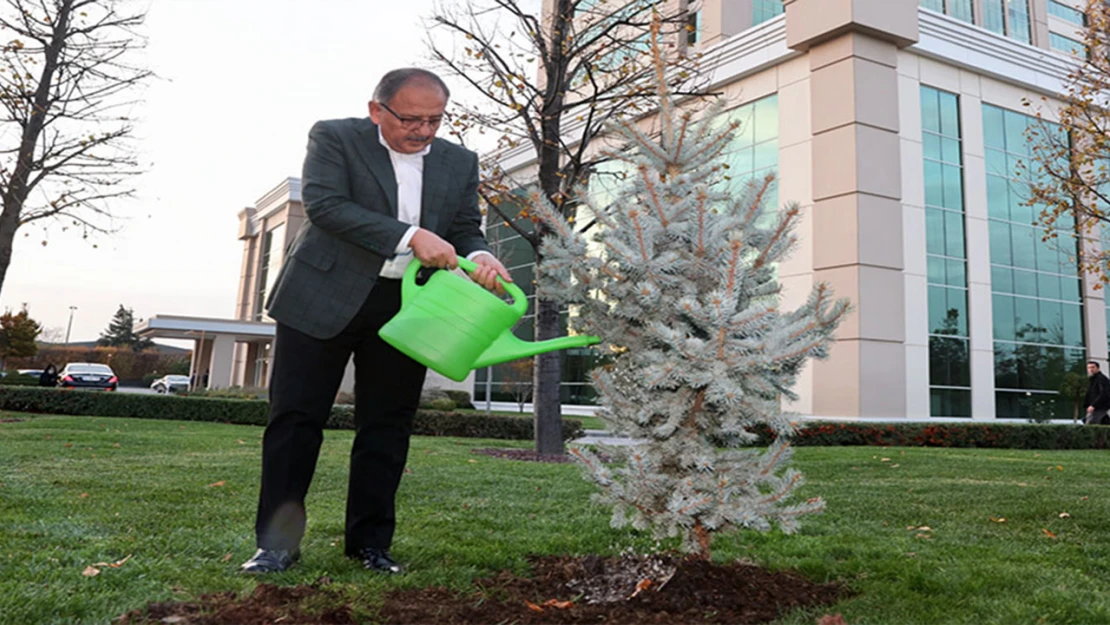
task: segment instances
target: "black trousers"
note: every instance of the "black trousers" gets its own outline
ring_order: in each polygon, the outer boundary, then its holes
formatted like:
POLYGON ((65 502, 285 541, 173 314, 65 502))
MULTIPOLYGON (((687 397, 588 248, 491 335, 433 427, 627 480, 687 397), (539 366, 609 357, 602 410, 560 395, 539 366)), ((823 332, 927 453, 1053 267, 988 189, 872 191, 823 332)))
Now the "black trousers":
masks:
POLYGON ((352 353, 355 365, 355 437, 351 453, 346 515, 345 550, 349 556, 366 547, 389 548, 396 524, 395 496, 406 462, 413 420, 427 369, 380 340, 376 332, 398 311, 400 304, 400 281, 382 279, 376 284, 358 314, 340 334, 330 339, 318 339, 281 324, 277 323, 270 390, 271 412, 263 440, 262 480, 256 523, 257 544, 261 549, 297 549, 305 531, 306 516, 304 500, 313 477, 323 437, 323 430, 352 353))

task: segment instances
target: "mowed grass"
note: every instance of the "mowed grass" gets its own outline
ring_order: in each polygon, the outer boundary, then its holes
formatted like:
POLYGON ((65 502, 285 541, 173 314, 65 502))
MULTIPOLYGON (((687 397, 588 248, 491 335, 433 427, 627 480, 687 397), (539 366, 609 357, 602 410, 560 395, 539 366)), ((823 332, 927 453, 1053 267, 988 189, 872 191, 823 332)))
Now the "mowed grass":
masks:
MULTIPOLYGON (((798 535, 741 533, 720 537, 715 544, 714 559, 744 558, 775 569, 795 569, 818 581, 840 580, 858 594, 824 610, 786 615, 781 623, 811 624, 824 612, 840 613, 851 623, 1110 623, 1110 456, 1100 451, 1058 452, 900 448, 803 448, 797 449, 795 464, 808 478, 799 497, 824 496, 828 511, 805 520, 798 535)), ((153 601, 187 599, 215 591, 250 591, 260 580, 236 574, 237 565, 253 553, 253 520, 258 484, 261 428, 187 422, 3 414, 26 420, 0 424, 0 621, 7 623, 107 623, 120 614, 153 601), (95 577, 83 574, 91 564, 101 571, 95 577)), ((441 585, 467 590, 475 579, 505 568, 525 573, 527 553, 609 554, 674 547, 674 543, 657 544, 647 535, 608 527, 608 511, 590 502, 593 489, 576 466, 514 462, 471 453, 473 447, 530 446, 527 442, 415 437, 399 499, 400 525, 393 552, 411 568, 403 578, 383 578, 364 571, 341 554, 350 432, 329 430, 308 503, 310 520, 301 564, 266 581, 293 586, 329 576, 370 623, 384 593, 393 587, 441 585)))

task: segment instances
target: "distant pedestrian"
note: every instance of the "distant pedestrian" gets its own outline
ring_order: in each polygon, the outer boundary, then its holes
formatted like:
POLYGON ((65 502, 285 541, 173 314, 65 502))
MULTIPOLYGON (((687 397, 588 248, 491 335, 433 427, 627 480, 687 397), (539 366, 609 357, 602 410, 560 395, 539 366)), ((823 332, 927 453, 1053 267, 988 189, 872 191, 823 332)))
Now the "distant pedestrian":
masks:
POLYGON ((1110 409, 1110 379, 1100 371, 1100 367, 1098 363, 1092 361, 1087 363, 1087 369, 1089 376, 1089 384, 1086 396, 1087 413, 1085 421, 1086 424, 1110 424, 1110 417, 1108 413, 1110 409))
POLYGON ((58 375, 56 367, 52 363, 47 365, 40 375, 39 378, 39 385, 43 387, 53 387, 57 385, 58 375))

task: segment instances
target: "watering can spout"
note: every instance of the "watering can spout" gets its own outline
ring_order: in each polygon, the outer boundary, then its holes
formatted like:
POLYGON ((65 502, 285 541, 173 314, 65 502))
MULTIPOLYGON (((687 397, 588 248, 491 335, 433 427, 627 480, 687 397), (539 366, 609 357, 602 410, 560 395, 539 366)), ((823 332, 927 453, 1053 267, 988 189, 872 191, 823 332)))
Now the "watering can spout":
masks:
POLYGON ((529 357, 552 351, 587 346, 599 343, 601 339, 596 336, 580 335, 570 336, 535 342, 524 341, 506 330, 478 357, 473 366, 475 369, 529 357))

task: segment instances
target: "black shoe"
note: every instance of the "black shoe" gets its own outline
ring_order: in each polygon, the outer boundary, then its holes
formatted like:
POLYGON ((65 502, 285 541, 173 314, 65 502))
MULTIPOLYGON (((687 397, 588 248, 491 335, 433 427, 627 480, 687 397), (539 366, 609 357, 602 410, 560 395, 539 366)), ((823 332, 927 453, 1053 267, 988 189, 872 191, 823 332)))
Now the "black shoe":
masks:
POLYGON ((366 547, 361 549, 352 557, 362 562, 363 566, 367 569, 391 575, 399 575, 404 573, 404 568, 396 561, 392 557, 387 549, 373 548, 366 547))
POLYGON ((244 573, 259 574, 285 571, 299 559, 299 550, 272 550, 259 548, 252 558, 241 565, 240 571, 244 573))

